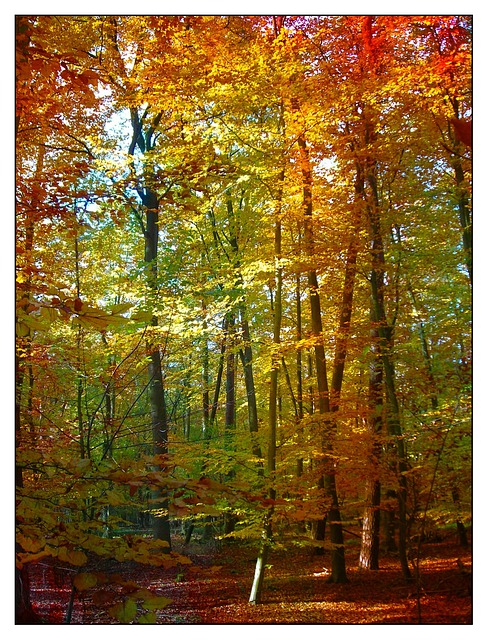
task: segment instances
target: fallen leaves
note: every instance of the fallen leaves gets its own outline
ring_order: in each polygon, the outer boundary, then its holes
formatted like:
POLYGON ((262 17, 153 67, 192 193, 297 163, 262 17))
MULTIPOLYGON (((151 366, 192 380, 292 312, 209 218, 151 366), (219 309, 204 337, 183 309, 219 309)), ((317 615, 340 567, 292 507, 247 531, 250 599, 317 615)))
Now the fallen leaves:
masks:
MULTIPOLYGON (((422 624, 471 624, 471 598, 465 575, 459 568, 457 558, 461 559, 464 568, 471 568, 469 551, 462 552, 457 545, 444 543, 426 545, 421 564, 421 588, 418 593, 415 585, 407 585, 402 579, 397 557, 391 556, 382 558, 380 571, 367 571, 357 569, 357 549, 348 549, 348 584, 334 585, 327 583, 329 573, 323 556, 312 556, 306 551, 276 551, 266 575, 263 596, 263 604, 257 606, 247 603, 254 570, 255 553, 250 546, 231 543, 217 552, 212 546, 192 544, 190 556, 193 563, 182 581, 180 568, 157 568, 128 563, 118 566, 118 574, 80 573, 73 579, 80 592, 75 604, 73 622, 85 624, 172 624, 176 623, 231 624, 419 624, 419 603, 422 624)), ((51 624, 61 623, 69 598, 72 575, 65 572, 63 585, 46 582, 46 571, 38 566, 31 568, 34 607, 42 616, 50 615, 51 624), (58 619, 52 620, 55 611, 58 619)), ((109 566, 117 564, 107 560, 109 566)))

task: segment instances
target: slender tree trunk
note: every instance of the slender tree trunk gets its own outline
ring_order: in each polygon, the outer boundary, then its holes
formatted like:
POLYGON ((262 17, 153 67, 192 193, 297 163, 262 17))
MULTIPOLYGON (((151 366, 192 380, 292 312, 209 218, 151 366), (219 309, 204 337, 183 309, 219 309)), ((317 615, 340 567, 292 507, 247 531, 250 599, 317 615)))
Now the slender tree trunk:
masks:
MULTIPOLYGON (((235 317, 232 311, 227 316, 227 325, 228 329, 226 343, 227 343, 226 356, 226 393, 225 416, 225 430, 224 437, 226 449, 229 451, 234 451, 234 443, 236 412, 236 391, 235 387, 236 367, 236 356, 234 352, 235 330, 235 317)), ((235 516, 231 511, 227 511, 224 516, 224 534, 229 534, 233 532, 236 520, 235 516)), ((231 468, 226 477, 233 478, 235 474, 234 468, 231 468)))
MULTIPOLYGON (((303 361, 301 348, 296 349, 296 370, 297 388, 296 392, 297 402, 297 418, 298 442, 300 447, 303 435, 302 421, 304 416, 303 389, 303 361)), ((300 274, 297 274, 296 279, 295 297, 296 311, 296 339, 298 344, 302 339, 302 319, 301 296, 301 281, 300 274)), ((302 455, 297 459, 296 466, 296 474, 299 478, 303 473, 303 465, 304 463, 302 455)))
MULTIPOLYGON (((355 229, 349 244, 346 262, 341 309, 339 321, 339 329, 337 333, 330 393, 330 408, 332 412, 337 412, 339 408, 347 350, 347 343, 349 337, 353 303, 353 299, 356 270, 357 255, 359 247, 358 239, 359 235, 359 221, 355 215, 355 229)), ((332 535, 331 540, 342 540, 342 526, 335 533, 333 528, 338 528, 340 523, 340 516, 338 506, 329 516, 332 535)), ((339 581, 346 581, 345 568, 345 562, 339 555, 341 548, 339 547, 337 558, 333 558, 337 565, 337 575, 342 579, 339 581)), ((335 418, 330 431, 335 434, 337 427, 335 418)), ((330 490, 330 494, 335 495, 335 481, 330 490)), ((337 496, 333 504, 338 505, 337 496)), ((342 545, 342 554, 344 550, 342 545)))
POLYGON ((236 399, 235 398, 235 354, 233 349, 233 345, 235 329, 235 318, 233 314, 229 314, 227 318, 227 330, 226 369, 226 394, 225 417, 225 426, 226 440, 232 441, 235 427, 236 399))
MULTIPOLYGON (((202 432, 204 439, 209 432, 210 420, 210 386, 209 363, 209 354, 208 341, 206 335, 207 327, 208 329, 206 318, 203 322, 204 339, 202 361, 202 432)), ((206 316, 206 306, 204 303, 203 308, 203 312, 206 316)))
MULTIPOLYGON (((148 344, 148 380, 153 448, 153 452, 159 461, 155 468, 160 471, 165 471, 164 459, 168 452, 168 433, 169 429, 163 380, 160 346, 150 338, 148 344)), ((147 281, 152 303, 156 301, 158 290, 159 199, 155 191, 149 186, 153 180, 151 164, 146 162, 141 182, 136 175, 133 165, 130 165, 136 180, 136 188, 145 210, 144 236, 145 240, 144 257, 147 268, 147 281)), ((137 109, 131 108, 131 118, 133 135, 129 150, 129 157, 132 157, 137 146, 143 155, 153 150, 153 136, 163 114, 158 113, 144 133, 144 116, 140 118, 137 109)), ((166 541, 168 545, 167 550, 171 550, 171 540, 169 519, 167 514, 168 498, 166 489, 160 488, 154 490, 153 499, 155 503, 153 522, 153 532, 156 539, 166 541)), ((151 324, 155 328, 158 324, 158 317, 154 314, 151 324)))
MULTIPOLYGON (((324 455, 324 459, 322 473, 325 495, 329 503, 327 518, 328 517, 332 550, 331 554, 332 570, 329 582, 340 583, 347 582, 343 531, 336 486, 335 471, 333 461, 333 440, 335 436, 336 426, 332 415, 329 394, 321 314, 321 307, 318 283, 316 270, 310 266, 308 272, 308 283, 311 314, 311 328, 312 334, 315 338, 315 362, 318 393, 319 414, 322 418, 321 449, 324 455)), ((312 178, 307 143, 303 134, 298 137, 302 173, 304 224, 304 232, 306 251, 310 260, 314 255, 314 239, 312 221, 312 178)))
POLYGON ((225 357, 226 343, 225 334, 227 331, 227 317, 224 323, 224 338, 222 342, 216 379, 213 399, 210 412, 209 421, 209 432, 206 436, 206 440, 210 438, 215 421, 218 407, 220 392, 222 381, 225 357))
MULTIPOLYGON (((153 448, 154 455, 165 457, 168 453, 168 435, 169 429, 162 371, 161 351, 158 345, 150 344, 148 372, 153 448)), ((146 190, 146 225, 145 260, 149 269, 148 279, 150 288, 153 295, 157 295, 157 259, 158 237, 158 204, 156 196, 152 191, 146 190)), ((153 521, 153 531, 155 539, 166 541, 168 545, 168 551, 171 547, 171 539, 169 518, 167 514, 168 502, 168 497, 165 489, 155 489, 153 495, 156 504, 153 521)), ((157 466, 158 470, 165 471, 165 466, 159 457, 160 462, 157 466)), ((158 318, 153 315, 152 324, 155 328, 158 324, 158 318)))
POLYGON ((259 426, 255 385, 252 361, 253 357, 250 335, 249 325, 245 315, 246 311, 245 306, 241 304, 240 313, 240 321, 242 337, 244 342, 244 347, 239 353, 243 368, 247 399, 249 429, 251 436, 251 445, 253 455, 258 458, 262 458, 262 452, 257 437, 259 426))
MULTIPOLYGON (((473 275, 472 271, 473 269, 473 242, 472 219, 469 194, 466 185, 464 171, 460 156, 461 154, 461 145, 456 133, 454 139, 454 154, 451 160, 452 166, 454 170, 456 189, 456 195, 460 225, 461 225, 463 246, 465 255, 465 262, 472 287, 473 275)), ((457 99, 455 97, 452 104, 455 111, 455 118, 459 120, 459 107, 457 99)))
POLYGON ((349 244, 347 254, 343 288, 342 299, 337 336, 336 341, 330 393, 330 403, 332 411, 338 411, 340 404, 340 399, 344 375, 344 371, 347 353, 347 347, 350 330, 350 326, 352 313, 354 289, 356 274, 356 265, 359 246, 358 242, 359 230, 359 223, 356 219, 354 232, 349 244))
MULTIPOLYGON (((279 352, 281 340, 283 270, 281 265, 282 251, 282 230, 281 213, 282 191, 285 171, 281 171, 278 178, 279 183, 275 216, 275 226, 274 249, 276 294, 274 303, 273 334, 273 346, 270 379, 269 408, 269 428, 267 452, 267 472, 269 485, 269 497, 273 502, 276 498, 275 484, 278 412, 278 382, 281 356, 279 352)), ((261 545, 256 564, 254 578, 249 601, 253 604, 260 604, 265 570, 272 541, 272 525, 274 508, 271 504, 264 518, 261 541, 261 545)))
MULTIPOLYGON (((256 394, 253 369, 253 356, 251 339, 246 306, 245 302, 239 303, 239 321, 243 343, 243 347, 238 351, 243 368, 247 399, 248 417, 249 430, 251 435, 251 446, 253 455, 258 458, 262 458, 262 453, 257 438, 259 427, 256 394)), ((239 258, 239 249, 237 229, 238 227, 233 204, 230 192, 227 192, 227 208, 229 225, 232 230, 229 240, 232 250, 234 258, 234 267, 237 272, 237 285, 242 285, 242 276, 240 270, 241 264, 239 258)))
MULTIPOLYGON (((33 610, 31 602, 29 570, 27 565, 19 569, 16 565, 15 572, 15 624, 34 624, 39 621, 33 610)), ((21 401, 23 381, 23 372, 19 362, 18 356, 16 356, 16 382, 15 405, 15 426, 16 448, 19 448, 21 443, 21 401)), ((16 462, 15 469, 15 480, 16 494, 22 491, 24 486, 22 469, 16 462)), ((16 541, 14 550, 18 553, 24 551, 16 541)))
POLYGON ((398 504, 398 524, 399 536, 398 549, 402 571, 406 580, 411 580, 411 573, 408 562, 407 551, 407 480, 405 474, 408 468, 408 464, 403 440, 399 405, 396 391, 395 378, 395 371, 392 354, 392 340, 393 328, 387 321, 384 301, 385 273, 386 266, 380 222, 379 211, 379 201, 376 180, 372 163, 368 170, 367 179, 372 195, 372 201, 367 205, 371 247, 372 271, 370 280, 371 286, 373 315, 379 338, 378 342, 383 366, 387 403, 387 419, 388 433, 394 440, 396 448, 396 470, 398 485, 396 489, 398 504))
POLYGON ((369 386, 369 408, 370 414, 367 419, 368 431, 371 441, 370 465, 368 471, 365 488, 365 505, 363 514, 361 547, 359 561, 359 566, 364 569, 373 570, 379 570, 380 526, 380 512, 381 486, 378 476, 381 454, 381 445, 379 441, 383 423, 383 374, 382 363, 377 344, 378 336, 377 331, 373 327, 372 331, 373 343, 373 358, 370 365, 369 386))

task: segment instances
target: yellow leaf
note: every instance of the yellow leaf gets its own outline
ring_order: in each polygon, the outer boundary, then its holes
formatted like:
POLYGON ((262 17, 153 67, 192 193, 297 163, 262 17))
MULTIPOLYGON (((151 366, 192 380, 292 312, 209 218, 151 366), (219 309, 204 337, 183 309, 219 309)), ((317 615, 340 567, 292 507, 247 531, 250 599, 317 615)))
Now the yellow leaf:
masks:
POLYGON ((26 552, 32 553, 36 553, 45 546, 45 540, 40 541, 23 535, 19 533, 16 537, 17 542, 19 543, 26 552))
POLYGON ((82 566, 86 563, 88 559, 85 553, 81 551, 67 549, 66 547, 61 547, 58 552, 58 557, 62 562, 66 562, 75 566, 82 566))

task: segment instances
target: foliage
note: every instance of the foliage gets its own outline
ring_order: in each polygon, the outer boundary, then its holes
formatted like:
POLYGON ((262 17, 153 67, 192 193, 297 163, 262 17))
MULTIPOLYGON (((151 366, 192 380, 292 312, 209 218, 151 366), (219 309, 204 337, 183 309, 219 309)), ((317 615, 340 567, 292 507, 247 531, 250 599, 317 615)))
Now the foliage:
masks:
MULTIPOLYGON (((264 518, 272 517, 274 546, 332 546, 329 541, 313 540, 313 528, 335 507, 321 481, 324 467, 335 480, 344 528, 361 518, 368 501, 366 478, 382 483, 380 512, 395 511, 390 492, 405 490, 409 537, 413 540, 425 521, 470 523, 470 482, 471 462, 471 152, 468 133, 471 115, 471 23, 465 16, 44 16, 17 17, 16 76, 16 253, 17 557, 19 570, 46 558, 80 568, 73 584, 80 593, 101 587, 102 577, 86 568, 94 555, 168 569, 189 561, 148 536, 150 521, 167 515, 175 526, 192 523, 227 543, 231 538, 258 543, 264 518), (149 367, 155 353, 160 358, 167 425, 166 454, 157 455, 149 367), (392 430, 392 389, 385 377, 376 404, 372 407, 370 375, 380 352, 393 373, 397 426, 392 430), (318 345, 324 348, 329 389, 319 397, 314 357, 318 345), (384 316, 380 321, 370 314, 375 274, 379 279, 384 316), (322 333, 315 334, 308 302, 319 295, 322 333), (149 216, 155 216, 157 249, 148 260, 149 216), (318 412, 326 392, 331 410, 318 412), (374 434, 370 429, 375 414, 382 428, 374 434), (276 379, 276 399, 269 392, 276 379)), ((154 610, 167 602, 130 588, 108 611, 120 622, 154 623, 154 610)))

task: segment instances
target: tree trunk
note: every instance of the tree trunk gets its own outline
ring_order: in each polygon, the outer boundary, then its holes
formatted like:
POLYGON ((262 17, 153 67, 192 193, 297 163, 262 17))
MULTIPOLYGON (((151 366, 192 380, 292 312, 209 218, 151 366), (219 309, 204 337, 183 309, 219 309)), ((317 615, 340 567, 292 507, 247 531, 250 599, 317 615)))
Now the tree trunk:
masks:
POLYGON ((378 438, 382 430, 383 422, 383 378, 382 361, 378 349, 377 341, 378 337, 377 331, 373 328, 371 333, 373 338, 373 358, 370 366, 369 387, 369 408, 370 414, 367 420, 368 430, 371 441, 370 465, 365 488, 365 505, 362 524, 362 538, 359 562, 360 568, 371 570, 379 570, 380 514, 381 486, 378 475, 381 453, 381 445, 378 438))
MULTIPOLYGON (((164 458, 168 452, 168 433, 169 429, 167 415, 162 370, 161 354, 159 344, 153 344, 151 337, 148 343, 149 360, 148 371, 148 382, 151 418, 151 425, 154 456, 160 456, 155 470, 165 471, 164 458)), ((136 188, 145 210, 144 236, 145 240, 144 257, 147 268, 147 283, 153 303, 158 291, 158 249, 159 231, 158 227, 159 217, 159 200, 155 191, 149 186, 154 180, 151 166, 149 162, 145 164, 142 182, 136 177, 136 188)), ((131 108, 131 116, 133 135, 129 150, 129 157, 132 157, 137 145, 143 155, 153 150, 153 136, 162 116, 162 112, 156 116, 143 136, 144 117, 140 118, 137 109, 131 108)), ((154 490, 153 498, 155 503, 153 522, 153 531, 155 539, 167 541, 169 550, 171 550, 171 541, 169 519, 167 514, 168 500, 167 491, 161 488, 154 490)), ((154 314, 151 324, 155 328, 158 324, 158 318, 154 314)), ((131 169, 136 174, 132 164, 131 169)))
MULTIPOLYGON (((202 434, 204 439, 209 432, 210 420, 210 388, 209 365, 209 354, 208 341, 206 336, 207 324, 206 320, 204 320, 203 325, 204 337, 204 341, 202 361, 202 434)), ((206 313, 206 308, 204 304, 203 312, 206 313)))
POLYGON ((249 324, 245 316, 246 311, 244 305, 241 305, 240 312, 240 321, 242 337, 244 341, 244 348, 240 350, 240 357, 243 368, 246 389, 248 412, 249 430, 251 434, 251 444, 253 456, 257 458, 261 458, 262 454, 257 437, 259 427, 256 394, 252 362, 252 348, 250 338, 249 324))
MULTIPOLYGON (((252 361, 253 357, 249 325, 247 317, 246 303, 242 301, 239 305, 239 320, 242 338, 244 345, 239 352, 240 358, 243 368, 247 399, 249 429, 251 436, 251 446, 253 455, 258 458, 262 458, 262 453, 257 438, 259 427, 257 405, 252 361)), ((227 208, 229 223, 232 230, 229 240, 232 250, 234 258, 234 267, 237 271, 236 286, 241 286, 243 281, 240 269, 241 265, 239 257, 239 246, 237 234, 237 223, 230 191, 227 194, 227 208)), ((239 207, 240 208, 242 204, 242 198, 239 207)))
MULTIPOLYGON (((282 307, 282 293, 283 271, 281 264, 282 250, 282 232, 281 213, 282 191, 284 176, 284 171, 281 171, 278 178, 279 182, 275 219, 274 253, 276 292, 274 305, 273 330, 273 346, 270 379, 269 408, 269 429, 267 453, 267 470, 269 486, 269 497, 273 502, 276 498, 276 491, 275 487, 277 432, 278 416, 277 412, 278 406, 278 381, 281 356, 279 350, 281 342, 282 307)), ((261 600, 262 588, 267 560, 272 541, 272 523, 274 508, 271 504, 264 518, 260 551, 257 558, 253 583, 249 600, 253 604, 259 604, 261 600)))
MULTIPOLYGON (((149 361, 150 399, 153 446, 153 453, 157 456, 166 456, 168 452, 168 425, 163 383, 160 351, 151 352, 149 361)), ((169 518, 167 514, 168 504, 168 497, 165 489, 155 489, 152 495, 154 502, 153 532, 155 539, 168 542, 168 550, 171 550, 171 539, 169 518)), ((160 461, 156 470, 165 471, 164 462, 160 461)))
MULTIPOLYGON (((226 392, 225 415, 225 424, 224 439, 226 450, 230 451, 234 451, 234 442, 236 411, 236 397, 235 382, 236 356, 234 352, 235 330, 235 317, 231 311, 227 316, 226 361, 226 392)), ((234 515, 231 511, 226 511, 224 515, 224 534, 231 534, 234 530, 236 519, 234 515)), ((233 478, 235 474, 235 470, 232 466, 227 473, 227 478, 233 478)))
MULTIPOLYGON (((463 247, 465 255, 465 262, 471 285, 473 280, 472 268, 473 270, 473 249, 472 217, 471 212, 469 195, 466 188, 464 172, 461 160, 461 147, 457 132, 455 132, 454 139, 454 154, 451 161, 455 176, 456 192, 459 218, 462 234, 463 247)), ((455 97, 452 102, 455 112, 455 119, 459 122, 459 107, 457 99, 455 97)))
POLYGON ((407 482, 405 474, 408 466, 402 433, 399 404, 396 392, 395 379, 395 372, 392 355, 392 338, 393 328, 387 322, 384 299, 385 277, 385 270, 386 266, 379 214, 379 202, 376 179, 373 172, 373 164, 368 169, 367 179, 372 193, 372 200, 367 206, 370 236, 371 240, 371 256, 372 264, 371 281, 372 305, 374 322, 377 328, 379 338, 378 343, 383 366, 387 403, 387 420, 388 432, 395 442, 396 450, 396 472, 398 484, 396 490, 398 505, 398 522, 399 536, 398 549, 402 571, 406 580, 411 580, 411 574, 408 562, 407 551, 407 482))
MULTIPOLYGON (((302 351, 300 348, 296 350, 296 368, 297 388, 296 392, 297 402, 297 415, 298 443, 301 444, 303 429, 301 424, 304 416, 303 389, 303 374, 302 351)), ((298 344, 302 338, 302 318, 301 295, 301 281, 300 274, 297 274, 296 279, 295 299, 296 307, 296 339, 298 344)), ((296 466, 296 474, 299 478, 303 473, 303 459, 301 456, 297 459, 296 466)))
POLYGON ((256 605, 261 603, 263 582, 264 582, 265 568, 269 553, 270 546, 269 542, 271 539, 272 532, 270 523, 266 521, 262 534, 262 540, 256 563, 254 576, 249 599, 249 602, 256 605))
MULTIPOLYGON (((315 339, 314 347, 319 413, 323 417, 320 447, 324 457, 322 464, 322 473, 325 495, 329 503, 328 518, 330 531, 332 571, 329 582, 342 583, 347 582, 343 534, 341 518, 337 495, 333 457, 333 439, 335 435, 335 424, 331 414, 321 314, 321 307, 316 269, 309 267, 308 274, 308 283, 311 314, 311 332, 315 339)), ((304 234, 307 256, 311 259, 314 255, 314 239, 312 221, 312 177, 308 150, 305 137, 302 133, 298 138, 302 171, 304 227, 304 234)), ((294 107, 298 111, 298 104, 294 107)))

